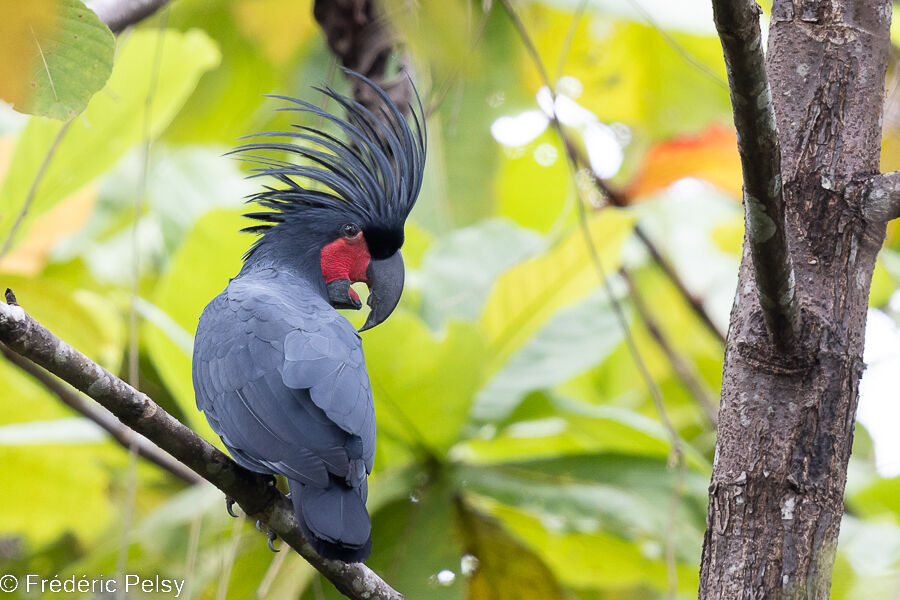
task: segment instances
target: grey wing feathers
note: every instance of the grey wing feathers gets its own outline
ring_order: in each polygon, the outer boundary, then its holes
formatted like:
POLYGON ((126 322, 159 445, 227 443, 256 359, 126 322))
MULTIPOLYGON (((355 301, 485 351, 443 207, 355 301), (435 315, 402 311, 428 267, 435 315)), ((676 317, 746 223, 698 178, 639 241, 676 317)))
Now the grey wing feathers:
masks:
POLYGON ((279 293, 277 281, 267 280, 264 285, 235 280, 203 312, 195 344, 193 375, 198 407, 205 413, 214 431, 221 436, 237 462, 257 472, 274 472, 315 488, 329 487, 331 475, 343 480, 350 486, 359 487, 372 467, 375 446, 374 409, 360 344, 351 325, 317 297, 304 301, 295 294, 279 293))

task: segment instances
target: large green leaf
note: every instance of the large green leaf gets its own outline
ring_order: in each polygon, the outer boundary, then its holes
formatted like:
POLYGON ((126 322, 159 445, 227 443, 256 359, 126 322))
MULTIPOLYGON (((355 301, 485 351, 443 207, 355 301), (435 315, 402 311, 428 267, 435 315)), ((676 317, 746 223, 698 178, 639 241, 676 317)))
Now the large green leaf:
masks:
POLYGON ((469 324, 451 323, 443 335, 436 337, 421 320, 410 313, 397 311, 385 323, 362 335, 368 369, 375 396, 379 428, 395 433, 413 445, 423 445, 440 455, 459 438, 467 420, 475 392, 482 385, 485 351, 483 339, 475 326, 469 324))
POLYGON ((692 542, 702 536, 705 524, 706 491, 709 474, 690 471, 680 475, 678 468, 668 468, 665 459, 617 454, 598 454, 555 458, 490 467, 463 467, 458 475, 465 483, 465 490, 523 510, 544 520, 565 531, 587 531, 602 530, 625 540, 665 544, 667 536, 671 534, 678 558, 687 563, 698 561, 700 547, 692 542), (672 501, 679 493, 672 531, 668 533, 673 515, 672 501))
POLYGON ((95 279, 105 283, 129 282, 134 266, 133 234, 137 235, 138 266, 142 277, 162 270, 198 218, 212 209, 237 206, 257 186, 243 177, 236 160, 222 156, 228 150, 220 146, 189 146, 175 147, 159 146, 154 148, 148 163, 145 182, 143 152, 131 151, 105 176, 96 207, 86 225, 79 232, 56 247, 53 257, 58 261, 80 256, 84 259, 95 279), (132 211, 123 209, 132 203, 135 191, 143 186, 146 191, 146 209, 134 223, 132 211))
MULTIPOLYGON (((199 31, 186 32, 143 30, 130 35, 120 50, 112 74, 103 90, 94 96, 84 113, 78 117, 62 140, 44 175, 23 227, 64 197, 104 172, 130 148, 144 139, 146 133, 152 140, 163 130, 182 106, 203 73, 217 64, 219 53, 215 43, 199 31), (147 113, 148 96, 152 102, 147 113)), ((20 210, 28 189, 62 124, 48 119, 32 118, 17 142, 6 177, 0 190, 0 211, 5 217, 0 223, 0 238, 8 235, 15 214, 20 210)))
MULTIPOLYGON (((586 236, 580 228, 576 228, 555 247, 541 256, 519 264, 508 271, 497 280, 487 302, 482 318, 482 326, 493 351, 492 364, 498 366, 538 330, 554 312, 579 300, 599 284, 599 276, 586 236)), ((614 209, 607 209, 592 217, 588 224, 589 235, 601 265, 607 274, 614 272, 617 267, 621 246, 633 227, 634 219, 628 212, 614 209)))
POLYGON ((414 286, 421 290, 422 302, 421 312, 426 321, 434 328, 439 328, 449 319, 477 320, 491 287, 498 276, 521 260, 537 251, 543 244, 542 238, 533 231, 518 227, 506 220, 489 219, 439 238, 429 247, 420 270, 415 274, 414 286))
POLYGON ((88 540, 96 539, 115 515, 113 500, 107 492, 111 482, 107 463, 127 461, 127 455, 118 451, 110 444, 99 443, 79 444, 48 444, 11 446, 0 444, 0 462, 3 466, 3 493, 0 497, 0 535, 21 535, 34 544, 46 543, 68 530, 88 540))
POLYGON ((608 301, 605 290, 598 290, 576 306, 562 310, 553 317, 520 349, 509 360, 498 373, 494 375, 476 397, 475 416, 482 420, 496 420, 505 417, 527 393, 533 390, 553 387, 602 362, 623 339, 623 331, 608 301))
POLYGON ((84 109, 93 95, 105 85, 112 69, 115 40, 109 28, 79 0, 30 0, 5 4, 0 25, 0 53, 4 58, 0 66, 0 98, 9 102, 19 111, 66 121, 84 109))
MULTIPOLYGON (((560 64, 559 72, 570 78, 568 87, 579 102, 605 123, 623 122, 643 139, 666 137, 700 128, 715 120, 730 122, 731 112, 720 42, 714 35, 699 35, 674 31, 663 32, 653 23, 618 20, 600 15, 581 19, 570 39, 569 34, 577 7, 570 3, 568 11, 560 11, 543 4, 535 4, 525 15, 539 52, 550 65, 560 64), (570 40, 571 45, 567 47, 564 40, 570 40)), ((529 64, 527 81, 535 90, 544 83, 529 64)), ((645 18, 655 14, 649 9, 643 9, 645 18)))
MULTIPOLYGON (((556 531, 552 522, 542 523, 539 518, 529 515, 522 511, 494 503, 480 503, 482 508, 497 518, 529 548, 540 556, 561 582, 574 587, 619 589, 642 584, 662 589, 667 589, 667 568, 662 555, 664 550, 657 545, 626 541, 599 531, 556 531)), ((695 593, 699 583, 698 570, 694 564, 679 563, 676 567, 679 592, 686 594, 695 593)))
MULTIPOLYGON (((454 458, 472 464, 490 464, 571 455, 607 452, 663 458, 670 457, 671 441, 663 426, 657 421, 624 408, 612 406, 596 406, 559 399, 554 401, 555 415, 519 421, 508 424, 495 434, 493 426, 486 426, 487 434, 468 440, 453 450, 454 458)), ((682 445, 689 464, 699 468, 706 468, 706 462, 691 446, 682 445)))

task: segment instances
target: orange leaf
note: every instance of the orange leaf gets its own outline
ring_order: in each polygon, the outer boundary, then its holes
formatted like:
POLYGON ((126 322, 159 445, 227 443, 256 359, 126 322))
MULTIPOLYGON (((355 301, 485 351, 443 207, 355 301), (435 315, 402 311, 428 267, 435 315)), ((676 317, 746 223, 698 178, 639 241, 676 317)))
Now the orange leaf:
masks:
POLYGON ((97 196, 97 185, 90 184, 83 187, 59 203, 54 208, 40 216, 29 230, 25 238, 8 254, 0 260, 0 272, 34 276, 40 273, 56 243, 76 232, 86 223, 94 208, 97 196))
POLYGON ((742 176, 735 131, 717 124, 709 127, 699 135, 678 137, 654 145, 647 153, 637 174, 626 191, 628 197, 634 199, 656 193, 678 180, 689 177, 705 180, 737 198, 741 197, 742 176))

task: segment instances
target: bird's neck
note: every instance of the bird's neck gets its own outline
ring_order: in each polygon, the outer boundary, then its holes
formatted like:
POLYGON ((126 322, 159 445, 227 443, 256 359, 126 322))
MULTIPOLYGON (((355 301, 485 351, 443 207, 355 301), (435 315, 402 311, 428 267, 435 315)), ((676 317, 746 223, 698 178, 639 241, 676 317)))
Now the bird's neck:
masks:
POLYGON ((321 270, 319 253, 316 248, 305 247, 297 243, 288 243, 268 234, 259 240, 251 253, 245 258, 243 266, 237 277, 251 277, 263 271, 275 270, 282 277, 291 278, 304 283, 327 301, 327 292, 321 270))

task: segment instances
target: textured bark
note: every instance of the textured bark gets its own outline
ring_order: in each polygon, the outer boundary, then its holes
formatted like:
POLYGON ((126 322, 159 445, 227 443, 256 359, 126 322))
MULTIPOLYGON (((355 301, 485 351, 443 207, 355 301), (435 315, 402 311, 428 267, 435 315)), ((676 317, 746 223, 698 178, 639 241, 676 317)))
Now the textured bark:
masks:
POLYGON ((877 254, 884 238, 885 222, 866 218, 864 187, 856 184, 878 173, 884 81, 888 55, 891 3, 887 0, 776 0, 773 7, 767 64, 780 139, 787 240, 794 267, 801 314, 800 336, 789 352, 778 352, 767 335, 747 235, 727 344, 717 447, 711 485, 701 571, 700 599, 827 598, 843 507, 843 496, 857 402, 869 288, 877 254))
POLYGON ((0 342, 13 351, 39 365, 95 400, 120 419, 122 423, 150 440, 236 501, 250 518, 259 520, 280 537, 334 584, 337 589, 349 598, 363 600, 403 600, 402 596, 362 563, 349 563, 321 558, 304 538, 290 502, 271 484, 272 478, 243 469, 227 456, 170 415, 147 396, 120 379, 51 333, 16 304, 14 296, 7 290, 8 304, 0 302, 0 342))
MULTIPOLYGON (((314 0, 314 16, 326 37, 328 45, 344 67, 368 77, 384 90, 402 112, 408 115, 408 107, 415 97, 409 71, 410 65, 402 50, 398 50, 400 72, 392 75, 388 71, 391 55, 399 45, 396 36, 390 29, 376 2, 372 0, 314 0)), ((354 98, 377 115, 381 107, 381 100, 370 88, 357 81, 352 81, 354 98)))

